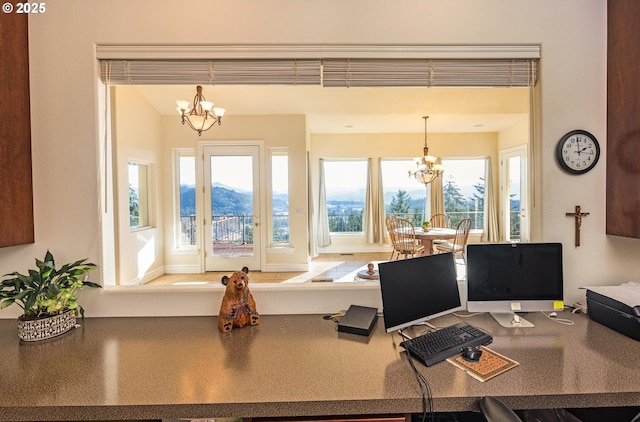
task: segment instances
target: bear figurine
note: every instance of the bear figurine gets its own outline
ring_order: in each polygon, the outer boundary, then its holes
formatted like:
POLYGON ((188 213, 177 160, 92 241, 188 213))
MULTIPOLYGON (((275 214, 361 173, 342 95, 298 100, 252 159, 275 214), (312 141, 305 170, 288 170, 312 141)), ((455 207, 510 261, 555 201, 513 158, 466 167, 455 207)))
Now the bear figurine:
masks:
POLYGON ((230 332, 235 327, 241 328, 247 325, 259 325, 260 316, 256 309, 256 303, 248 287, 249 281, 248 274, 250 270, 246 266, 240 271, 234 272, 230 277, 225 275, 221 280, 222 284, 226 286, 226 290, 221 304, 218 321, 218 326, 221 332, 230 332))

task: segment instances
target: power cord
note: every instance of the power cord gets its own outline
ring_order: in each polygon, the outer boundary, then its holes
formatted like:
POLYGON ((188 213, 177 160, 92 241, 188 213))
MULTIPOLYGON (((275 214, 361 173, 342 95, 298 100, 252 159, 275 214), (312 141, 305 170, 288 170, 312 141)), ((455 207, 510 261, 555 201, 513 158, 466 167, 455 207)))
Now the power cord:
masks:
POLYGON ((416 367, 413 359, 410 353, 407 352, 406 355, 411 367, 418 382, 421 391, 422 401, 422 411, 421 422, 425 422, 428 415, 430 421, 433 422, 435 421, 435 415, 433 405, 433 399, 431 389, 429 384, 426 378, 416 367))
POLYGON ((570 312, 575 313, 582 313, 586 315, 588 313, 587 309, 587 305, 581 302, 576 302, 573 306, 573 310, 570 312))
POLYGON ((574 321, 567 319, 562 318, 558 318, 556 313, 552 312, 548 314, 544 312, 540 312, 547 317, 549 319, 557 323, 565 325, 574 325, 574 321))

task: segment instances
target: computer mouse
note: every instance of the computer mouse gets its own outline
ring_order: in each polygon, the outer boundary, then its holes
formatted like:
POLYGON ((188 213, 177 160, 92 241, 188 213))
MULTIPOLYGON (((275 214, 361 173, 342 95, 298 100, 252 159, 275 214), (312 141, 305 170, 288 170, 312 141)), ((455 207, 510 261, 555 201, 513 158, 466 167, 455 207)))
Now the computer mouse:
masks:
POLYGON ((478 362, 483 352, 479 348, 473 347, 468 347, 463 350, 462 354, 462 358, 470 362, 478 362))

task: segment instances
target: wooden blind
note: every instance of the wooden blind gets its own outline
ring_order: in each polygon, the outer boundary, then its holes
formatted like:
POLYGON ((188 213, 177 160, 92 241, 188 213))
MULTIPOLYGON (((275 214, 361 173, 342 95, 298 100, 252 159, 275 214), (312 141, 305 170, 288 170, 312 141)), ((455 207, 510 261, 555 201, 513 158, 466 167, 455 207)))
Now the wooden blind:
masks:
POLYGON ((330 59, 323 61, 323 86, 328 87, 520 87, 533 86, 537 81, 537 60, 515 59, 395 59, 330 59))
POLYGON ((320 85, 320 60, 305 60, 287 59, 281 60, 270 59, 266 60, 100 60, 101 79, 106 82, 108 74, 110 85, 190 85, 194 84, 213 85, 320 85))

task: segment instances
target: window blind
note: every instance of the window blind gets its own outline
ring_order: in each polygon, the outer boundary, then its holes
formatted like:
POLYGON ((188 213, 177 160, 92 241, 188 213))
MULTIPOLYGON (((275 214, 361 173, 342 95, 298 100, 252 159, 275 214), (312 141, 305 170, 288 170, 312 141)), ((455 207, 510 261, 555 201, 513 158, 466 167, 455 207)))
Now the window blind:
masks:
POLYGON ((536 85, 540 52, 540 46, 426 46, 328 45, 300 45, 178 46, 117 46, 102 45, 97 47, 101 77, 104 82, 108 76, 111 85, 183 84, 240 85, 319 85, 327 87, 519 87, 536 85))
POLYGON ((323 64, 323 86, 328 87, 523 87, 535 85, 537 81, 537 61, 528 59, 389 59, 324 59, 323 64))
POLYGON ((270 59, 266 60, 111 60, 100 60, 101 81, 106 82, 108 76, 110 85, 190 85, 194 84, 213 85, 320 85, 320 60, 301 60, 291 59, 279 60, 270 59))

